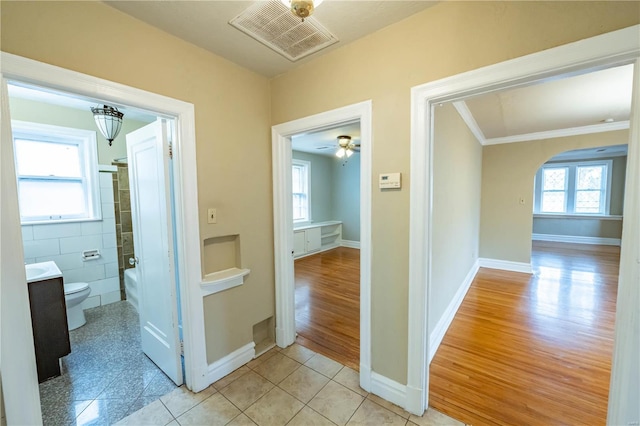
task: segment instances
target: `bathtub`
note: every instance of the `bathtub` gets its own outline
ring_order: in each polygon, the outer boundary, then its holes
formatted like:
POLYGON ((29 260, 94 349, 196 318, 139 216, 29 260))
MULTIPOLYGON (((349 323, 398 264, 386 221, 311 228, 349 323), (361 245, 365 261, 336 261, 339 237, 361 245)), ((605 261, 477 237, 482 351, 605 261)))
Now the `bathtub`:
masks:
POLYGON ((135 309, 138 313, 138 304, 137 281, 137 276, 135 267, 130 269, 126 269, 124 272, 125 289, 126 299, 135 309))

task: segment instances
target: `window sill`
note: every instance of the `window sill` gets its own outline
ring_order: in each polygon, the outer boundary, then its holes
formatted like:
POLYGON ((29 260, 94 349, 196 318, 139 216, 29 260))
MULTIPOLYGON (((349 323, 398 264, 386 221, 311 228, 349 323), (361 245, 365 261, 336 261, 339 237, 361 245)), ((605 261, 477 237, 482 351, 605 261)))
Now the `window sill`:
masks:
POLYGON ((619 215, 589 215, 567 214, 556 214, 538 213, 534 213, 533 216, 535 218, 558 219, 586 219, 609 220, 614 220, 618 221, 622 220, 623 216, 619 215))
POLYGON ((51 225, 71 223, 94 222, 103 221, 103 217, 94 217, 92 218, 69 219, 53 220, 31 221, 25 222, 21 222, 20 226, 43 225, 51 225))

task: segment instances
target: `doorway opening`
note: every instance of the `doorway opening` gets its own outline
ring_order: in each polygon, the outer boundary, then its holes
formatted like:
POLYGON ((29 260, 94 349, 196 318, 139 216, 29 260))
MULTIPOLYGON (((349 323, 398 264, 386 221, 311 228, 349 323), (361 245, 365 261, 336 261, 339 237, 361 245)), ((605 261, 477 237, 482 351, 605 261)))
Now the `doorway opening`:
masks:
MULTIPOLYGON (((126 139, 159 120, 154 115, 125 106, 119 109, 126 114, 120 135, 109 146, 97 130, 90 108, 103 102, 95 99, 82 99, 32 86, 10 83, 8 88, 14 140, 25 264, 28 270, 48 262, 55 264, 61 273, 67 309, 68 338, 71 352, 60 358, 60 371, 44 370, 45 359, 38 349, 40 340, 36 337, 36 362, 39 374, 42 413, 45 425, 97 420, 113 423, 147 403, 169 392, 183 381, 181 376, 166 377, 166 365, 155 366, 159 362, 142 343, 139 311, 148 303, 142 294, 150 281, 136 267, 140 256, 160 241, 146 242, 139 237, 141 225, 153 220, 142 213, 136 194, 140 179, 153 180, 158 177, 129 173, 126 139), (73 138, 76 133, 91 136, 80 141, 73 138), (76 301, 78 293, 87 294, 76 301)), ((28 280, 32 312, 39 282, 28 280)), ((42 326, 31 312, 34 330, 42 326)), ((171 294, 179 294, 176 286, 171 294)), ((174 263, 169 269, 177 270, 174 263)))
MULTIPOLYGON (((412 253, 410 265, 410 319, 409 346, 417 349, 409 352, 408 386, 416 389, 421 396, 411 400, 410 411, 422 412, 428 402, 429 368, 427 355, 429 351, 428 319, 425 315, 431 311, 430 303, 432 254, 436 249, 431 237, 432 229, 431 217, 428 213, 432 206, 431 190, 433 159, 433 108, 442 102, 458 100, 476 94, 520 86, 565 75, 577 75, 600 69, 637 62, 637 42, 630 42, 628 38, 631 34, 637 34, 637 26, 623 30, 491 66, 447 79, 447 89, 443 89, 440 81, 413 88, 413 96, 412 181, 417 183, 412 187, 411 244, 412 253), (606 39, 622 41, 614 48, 608 42, 606 47, 594 47, 606 39), (424 323, 410 320, 419 313, 424 323)), ((616 355, 616 351, 625 339, 619 340, 624 333, 619 327, 616 332, 613 369, 610 388, 608 422, 625 411, 625 400, 621 393, 625 385, 620 379, 622 371, 630 371, 633 356, 628 359, 629 351, 616 355)), ((630 286, 633 264, 621 261, 618 294, 633 292, 630 286)), ((630 251, 625 253, 625 239, 629 242, 630 232, 636 232, 636 221, 623 229, 621 258, 637 255, 637 248, 632 244, 627 246, 630 251)), ((630 217, 629 213, 637 206, 637 195, 627 188, 625 194, 625 216, 630 217)), ((618 296, 617 314, 628 316, 630 311, 625 298, 618 296)), ((629 152, 635 152, 636 139, 633 121, 631 125, 629 152)), ((630 154, 627 166, 631 171, 637 168, 637 159, 630 154)), ((533 174, 543 160, 530 172, 533 174)), ((529 239, 525 239, 526 246, 530 247, 529 239)), ((526 202, 534 197, 522 198, 526 202)), ((634 336, 630 333, 628 337, 633 340, 634 336)), ((530 232, 530 226, 524 235, 530 232)))
POLYGON ((295 302, 296 342, 301 345, 355 370, 359 370, 360 274, 360 122, 341 124, 335 127, 305 133, 292 136, 292 175, 295 302), (339 137, 347 143, 347 150, 341 147, 339 137))
MULTIPOLYGON (((175 336, 176 362, 180 363, 179 330, 184 333, 184 379, 188 388, 197 391, 209 385, 199 372, 204 370, 205 344, 201 326, 203 315, 200 295, 190 290, 186 283, 200 278, 199 235, 195 192, 190 189, 196 187, 193 105, 180 101, 5 53, 3 51, 2 72, 3 93, 8 94, 7 84, 37 87, 47 92, 67 95, 80 100, 100 100, 116 106, 130 105, 131 110, 175 120, 173 147, 173 188, 167 183, 164 188, 173 190, 171 207, 175 216, 175 255, 181 268, 172 267, 171 276, 176 275, 176 287, 171 289, 173 299, 177 298, 177 288, 181 290, 180 307, 184 314, 181 331, 175 325, 171 334, 175 336)), ((3 375, 5 407, 13 409, 7 411, 7 419, 13 422, 36 423, 42 421, 33 346, 20 337, 31 329, 27 288, 16 285, 24 281, 25 272, 21 270, 25 256, 20 248, 14 256, 2 256, 3 271, 14 271, 12 281, 3 280, 3 305, 3 312, 16 318, 11 331, 3 328, 3 341, 13 347, 11 355, 6 357, 7 365, 14 366, 3 375)), ((16 187, 17 181, 13 164, 13 147, 9 120, 3 120, 3 165, 9 173, 3 173, 3 232, 10 230, 12 235, 17 234, 13 244, 20 247, 20 219, 16 187)), ((9 95, 2 106, 4 116, 9 117, 9 95)), ((172 311, 177 311, 177 300, 172 311)))
MULTIPOLYGON (((371 165, 371 102, 368 101, 278 125, 273 127, 274 220, 276 277, 276 343, 283 349, 296 341, 296 280, 294 272, 294 258, 299 256, 298 264, 295 268, 298 272, 303 273, 303 263, 314 262, 310 257, 300 257, 325 248, 334 248, 337 254, 343 248, 338 246, 338 239, 356 238, 359 232, 359 277, 359 334, 360 340, 358 366, 361 387, 369 390, 371 377, 370 362, 370 284, 371 250, 370 245, 371 189, 369 184, 371 165), (304 140, 305 135, 331 135, 331 149, 334 155, 338 148, 337 144, 338 128, 349 134, 352 130, 347 125, 360 127, 360 153, 351 155, 351 160, 358 154, 360 161, 360 171, 353 169, 355 161, 339 170, 341 176, 348 171, 359 176, 359 181, 356 185, 359 190, 359 225, 354 225, 351 216, 345 216, 344 223, 329 216, 321 223, 294 224, 292 177, 295 157, 294 150, 298 136, 304 140)), ((339 179, 346 194, 355 190, 353 184, 339 179)), ((322 262, 322 256, 329 256, 330 250, 316 255, 317 262, 322 262)), ((305 285, 300 285, 298 295, 305 294, 305 285)), ((346 244, 357 246, 356 241, 346 244)), ((315 197, 312 193, 311 204, 315 197)))

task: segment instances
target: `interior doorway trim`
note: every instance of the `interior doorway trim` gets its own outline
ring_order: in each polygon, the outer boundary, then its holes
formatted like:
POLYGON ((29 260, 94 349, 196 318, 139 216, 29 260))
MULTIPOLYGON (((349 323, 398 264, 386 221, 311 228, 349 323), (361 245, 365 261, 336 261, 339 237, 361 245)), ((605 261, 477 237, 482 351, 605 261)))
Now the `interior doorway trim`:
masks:
MULTIPOLYGON (((199 222, 198 212, 195 137, 195 113, 193 104, 37 61, 1 52, 1 76, 4 82, 13 81, 36 85, 41 87, 102 100, 107 102, 139 108, 158 115, 176 118, 177 140, 173 142, 175 204, 177 259, 180 285, 184 344, 185 382, 188 388, 198 391, 209 385, 206 381, 207 366, 202 299, 198 288, 190 284, 199 282, 201 277, 199 222)), ((15 392, 37 395, 37 381, 26 380, 14 383, 6 383, 3 375, 3 392, 7 394, 15 392)), ((16 320, 29 319, 28 306, 16 306, 16 320)), ((4 218, 5 210, 18 214, 18 201, 16 196, 12 202, 2 206, 4 218)), ((40 406, 33 401, 26 401, 20 409, 40 412, 40 406)), ((22 268, 22 262, 9 265, 13 268, 22 268)), ((1 144, 12 143, 3 139, 1 144)), ((18 422, 9 418, 8 422, 18 422)), ((2 185, 7 184, 3 178, 2 185)), ((22 252, 19 257, 23 260, 22 252)))
POLYGON ((295 326, 295 287, 293 249, 292 193, 291 172, 292 157, 291 136, 297 134, 329 127, 347 122, 359 120, 361 129, 360 214, 360 261, 360 383, 365 390, 369 390, 371 374, 371 208, 372 114, 372 103, 370 100, 273 126, 272 130, 273 184, 274 225, 276 316, 276 343, 282 348, 294 343, 296 335, 295 326))
MULTIPOLYGON (((633 63, 640 55, 640 25, 631 27, 554 48, 414 87, 411 92, 411 173, 410 206, 410 243, 408 321, 408 353, 407 410, 415 414, 422 414, 428 405, 429 367, 427 362, 429 351, 428 327, 429 297, 432 244, 431 224, 433 172, 433 107, 439 103, 458 100, 470 96, 542 81, 562 75, 579 74, 618 65, 633 63)), ((625 251, 625 240, 638 239, 638 211, 631 211, 633 205, 637 209, 639 196, 637 186, 635 193, 627 188, 624 214, 626 219, 622 239, 622 250, 625 251)), ((624 374, 616 375, 616 364, 614 360, 610 390, 609 423, 617 424, 626 422, 616 421, 625 408, 618 407, 625 388, 621 384, 624 374), (612 412, 612 407, 616 407, 618 414, 612 412)), ((621 312, 625 313, 624 324, 631 324, 633 307, 625 308, 634 298, 619 299, 616 326, 616 353, 620 344, 633 335, 632 327, 621 329, 621 312)), ((626 294, 626 287, 634 286, 633 276, 638 274, 638 262, 621 263, 619 294, 626 294)), ((632 129, 638 126, 637 108, 631 124, 631 135, 628 162, 628 170, 638 170, 638 133, 632 129)), ((618 360, 620 370, 629 376, 635 360, 618 360)), ((637 77, 634 83, 634 91, 637 98, 638 84, 637 77)), ((637 260, 637 242, 632 253, 637 260)))

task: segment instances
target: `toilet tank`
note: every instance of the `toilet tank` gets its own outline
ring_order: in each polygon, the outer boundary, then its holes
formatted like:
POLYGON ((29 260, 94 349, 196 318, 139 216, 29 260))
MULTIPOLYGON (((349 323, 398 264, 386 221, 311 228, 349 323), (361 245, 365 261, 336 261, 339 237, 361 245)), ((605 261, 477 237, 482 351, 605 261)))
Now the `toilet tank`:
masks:
POLYGON ((126 299, 135 309, 138 313, 138 303, 137 280, 136 268, 125 269, 124 273, 125 289, 126 299))

